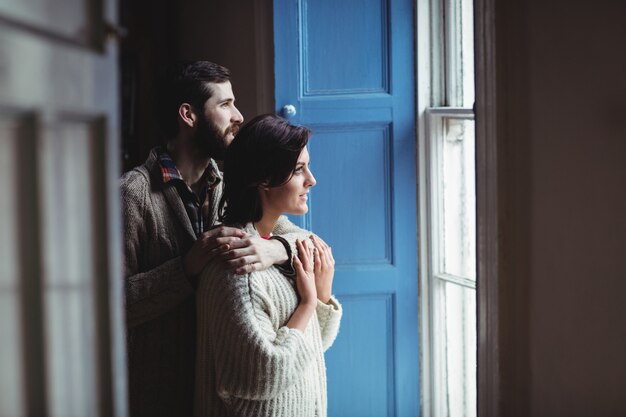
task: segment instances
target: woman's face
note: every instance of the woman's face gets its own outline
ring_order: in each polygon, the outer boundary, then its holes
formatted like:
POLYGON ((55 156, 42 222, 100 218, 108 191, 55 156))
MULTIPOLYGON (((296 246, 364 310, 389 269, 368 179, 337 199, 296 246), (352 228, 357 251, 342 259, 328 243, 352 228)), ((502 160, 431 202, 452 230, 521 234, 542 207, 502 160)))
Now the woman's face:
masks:
POLYGON ((261 189, 261 198, 263 206, 263 212, 283 213, 296 214, 305 214, 308 210, 307 202, 309 189, 317 183, 309 168, 309 153, 305 146, 301 152, 292 176, 285 184, 277 187, 261 189))

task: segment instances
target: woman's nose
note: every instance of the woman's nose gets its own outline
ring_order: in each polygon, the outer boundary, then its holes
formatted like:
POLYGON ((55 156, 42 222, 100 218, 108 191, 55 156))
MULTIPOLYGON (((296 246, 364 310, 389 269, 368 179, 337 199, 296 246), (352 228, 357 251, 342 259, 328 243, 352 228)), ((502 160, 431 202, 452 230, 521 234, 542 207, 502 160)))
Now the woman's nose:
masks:
POLYGON ((316 184, 316 180, 312 173, 309 173, 308 184, 309 187, 311 187, 315 185, 316 184))

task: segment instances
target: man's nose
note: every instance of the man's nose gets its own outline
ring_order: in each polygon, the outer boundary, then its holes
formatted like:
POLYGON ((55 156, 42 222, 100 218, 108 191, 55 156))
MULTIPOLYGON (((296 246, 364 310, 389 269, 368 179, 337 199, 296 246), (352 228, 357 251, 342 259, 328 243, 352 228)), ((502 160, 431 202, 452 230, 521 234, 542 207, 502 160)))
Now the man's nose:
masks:
POLYGON ((240 124, 242 123, 244 119, 243 116, 237 108, 238 107, 233 107, 233 113, 231 119, 234 122, 240 124))

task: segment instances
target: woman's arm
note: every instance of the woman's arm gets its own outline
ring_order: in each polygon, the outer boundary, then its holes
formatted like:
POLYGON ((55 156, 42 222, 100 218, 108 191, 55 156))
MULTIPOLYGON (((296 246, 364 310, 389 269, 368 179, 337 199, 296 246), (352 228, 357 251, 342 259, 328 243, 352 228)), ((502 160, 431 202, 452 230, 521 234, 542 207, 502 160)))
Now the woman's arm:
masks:
POLYGON ((338 301, 332 295, 332 285, 334 277, 334 271, 335 261, 332 253, 332 249, 318 236, 312 235, 310 239, 315 249, 315 263, 314 270, 318 302, 316 307, 321 334, 323 348, 325 352, 333 343, 337 335, 342 314, 342 308, 338 301))
POLYGON ((316 308, 317 300, 316 284, 313 265, 313 248, 305 245, 302 241, 298 240, 296 244, 299 256, 294 257, 294 264, 296 271, 296 282, 298 294, 302 300, 287 324, 288 328, 297 329, 304 332, 316 308))
POLYGON ((335 297, 331 296, 331 297, 328 303, 324 303, 318 300, 316 309, 320 328, 323 348, 325 352, 334 342, 337 336, 339 330, 342 313, 342 307, 335 297))

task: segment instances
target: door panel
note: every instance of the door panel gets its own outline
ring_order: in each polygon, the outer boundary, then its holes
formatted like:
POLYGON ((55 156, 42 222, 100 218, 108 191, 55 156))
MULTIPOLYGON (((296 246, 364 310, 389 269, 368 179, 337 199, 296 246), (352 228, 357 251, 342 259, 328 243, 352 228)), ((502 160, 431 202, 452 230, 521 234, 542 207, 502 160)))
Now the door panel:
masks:
POLYGON ((304 96, 335 94, 339 95, 381 92, 388 92, 387 49, 388 43, 386 26, 387 20, 387 1, 370 1, 352 0, 332 1, 325 0, 301 2, 303 22, 302 39, 306 49, 303 54, 304 68, 304 96), (347 54, 349 59, 336 59, 347 54))
POLYGON ((0 5, 0 181, 4 196, 0 205, 0 309, 0 333, 11 337, 0 337, 0 416, 126 416, 125 377, 120 229, 118 195, 119 160, 118 141, 117 46, 114 39, 105 42, 102 29, 106 21, 115 22, 116 10, 113 0, 74 0, 58 4, 54 1, 20 2, 9 0, 0 5))
POLYGON ((291 121, 311 128, 314 134, 309 144, 311 168, 319 183, 311 190, 308 213, 292 220, 318 234, 332 246, 336 264, 334 291, 344 306, 344 317, 338 339, 327 353, 329 415, 338 417, 391 416, 415 416, 419 414, 419 366, 417 303, 415 127, 414 123, 413 6, 410 0, 274 0, 276 99, 278 112, 289 103, 297 110, 291 121))
POLYGON ((341 325, 341 337, 326 354, 328 387, 329 416, 394 416, 394 362, 393 313, 394 309, 393 294, 376 293, 361 295, 348 295, 344 292, 340 297, 344 313, 341 325), (348 386, 353 402, 346 401, 344 397, 348 386))
POLYGON ((310 152, 313 168, 319 167, 324 169, 315 169, 314 174, 320 186, 313 190, 311 198, 310 225, 319 235, 332 242, 338 268, 354 266, 375 265, 391 265, 393 256, 391 205, 391 162, 390 157, 391 145, 388 126, 366 126, 355 123, 351 126, 327 128, 321 126, 315 130, 315 137, 310 143, 310 152), (355 209, 338 213, 337 208, 343 210, 351 207, 355 209), (317 200, 325 203, 316 205, 317 200), (332 223, 326 220, 336 218, 332 223), (361 201, 369 204, 360 205, 361 201))

